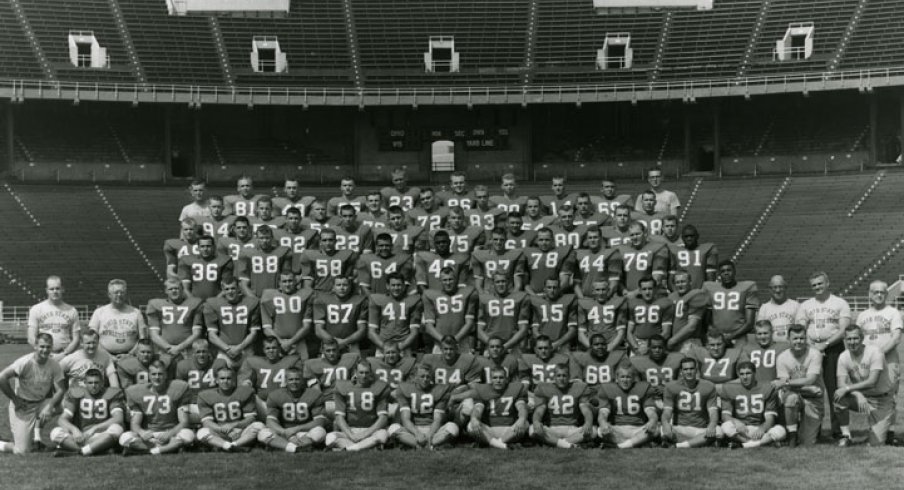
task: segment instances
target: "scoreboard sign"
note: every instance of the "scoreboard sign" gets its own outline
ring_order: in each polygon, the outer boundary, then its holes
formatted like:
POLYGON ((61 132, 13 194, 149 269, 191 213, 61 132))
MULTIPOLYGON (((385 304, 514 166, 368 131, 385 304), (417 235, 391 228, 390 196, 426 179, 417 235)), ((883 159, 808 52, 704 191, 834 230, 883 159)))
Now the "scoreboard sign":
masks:
POLYGON ((495 127, 491 128, 477 127, 469 128, 460 127, 452 128, 413 129, 409 128, 388 128, 378 130, 379 140, 379 150, 384 151, 419 151, 427 141, 449 140, 463 144, 468 150, 503 150, 509 148, 509 129, 495 127))

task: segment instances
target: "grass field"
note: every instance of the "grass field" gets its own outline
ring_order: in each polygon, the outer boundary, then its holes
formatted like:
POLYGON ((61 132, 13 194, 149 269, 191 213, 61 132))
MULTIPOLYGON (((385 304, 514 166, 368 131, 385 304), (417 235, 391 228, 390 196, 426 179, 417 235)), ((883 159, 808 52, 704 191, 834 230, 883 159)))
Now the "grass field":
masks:
MULTIPOLYGON (((363 453, 309 453, 297 455, 259 451, 241 455, 213 453, 134 457, 108 456, 55 459, 47 452, 24 457, 0 454, 0 489, 58 488, 67 490, 81 488, 171 488, 225 489, 236 488, 439 488, 483 487, 488 488, 601 488, 609 486, 652 489, 663 488, 853 488, 864 489, 901 488, 904 477, 904 448, 878 448, 856 447, 844 450, 827 445, 806 449, 764 449, 745 451, 718 449, 681 450, 641 449, 628 451, 604 450, 565 450, 538 448, 509 451, 458 448, 435 452, 391 451, 363 453)), ((0 347, 0 368, 28 350, 24 345, 4 345, 0 347)), ((7 400, 0 395, 0 439, 9 440, 7 421, 7 400)))

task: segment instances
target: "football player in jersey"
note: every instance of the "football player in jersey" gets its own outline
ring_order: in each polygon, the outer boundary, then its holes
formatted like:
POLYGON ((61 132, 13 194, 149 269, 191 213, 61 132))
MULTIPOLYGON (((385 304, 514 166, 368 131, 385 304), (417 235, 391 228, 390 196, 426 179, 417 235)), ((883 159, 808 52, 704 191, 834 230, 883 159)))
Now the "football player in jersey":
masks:
POLYGON ((552 195, 541 196, 541 201, 543 205, 547 210, 549 215, 556 216, 561 208, 566 205, 574 207, 576 195, 565 191, 565 176, 554 176, 551 180, 551 185, 552 195))
POLYGON ((512 212, 523 212, 526 201, 526 197, 517 195, 516 190, 517 185, 515 176, 511 173, 507 173, 502 176, 502 182, 500 188, 502 191, 502 195, 490 196, 490 206, 502 209, 505 213, 512 212))
POLYGON ((553 242, 557 247, 568 245, 575 249, 583 248, 584 238, 589 227, 582 225, 575 225, 574 220, 575 212, 573 207, 567 205, 559 208, 557 221, 548 228, 553 229, 553 242))
POLYGON ((53 339, 53 359, 59 362, 62 358, 78 349, 80 337, 80 323, 77 310, 72 306, 63 301, 64 288, 60 276, 49 276, 46 280, 46 287, 47 299, 33 306, 29 310, 27 324, 27 336, 28 342, 33 348, 37 343, 37 334, 42 333, 49 333, 53 339))
POLYGON ((332 292, 319 294, 315 298, 313 308, 313 316, 315 332, 318 338, 324 341, 335 338, 341 350, 359 351, 359 343, 366 337, 368 304, 368 299, 363 295, 355 294, 350 279, 345 276, 335 277, 332 292))
POLYGON ((208 198, 210 215, 202 217, 196 217, 195 219, 202 229, 204 234, 220 238, 224 238, 230 235, 233 224, 236 217, 231 215, 224 215, 225 208, 223 196, 213 195, 208 198))
POLYGON ((552 347, 554 351, 565 351, 572 345, 577 333, 577 300, 574 294, 563 294, 558 279, 553 277, 546 280, 543 294, 539 296, 534 296, 530 298, 532 305, 532 320, 531 329, 533 338, 538 338, 542 335, 552 338, 552 347))
POLYGON ((552 277, 558 277, 563 289, 570 290, 572 286, 572 281, 577 267, 576 258, 572 245, 554 246, 554 231, 549 228, 543 228, 537 232, 536 243, 536 248, 528 248, 525 252, 529 277, 525 291, 532 295, 539 295, 544 288, 546 279, 552 277))
POLYGON ((316 198, 309 196, 302 196, 299 191, 300 188, 298 179, 294 178, 289 178, 284 181, 283 196, 273 198, 273 204, 278 214, 287 215, 289 209, 298 209, 302 217, 307 215, 308 207, 316 198))
POLYGON ((353 206, 349 205, 342 205, 339 210, 339 222, 335 228, 337 242, 335 247, 339 250, 350 250, 360 254, 372 253, 374 250, 373 233, 370 227, 359 222, 357 218, 357 212, 353 206))
POLYGON ((627 353, 623 350, 608 351, 604 335, 596 333, 590 336, 590 348, 586 351, 576 351, 572 354, 573 370, 577 377, 595 389, 599 385, 615 381, 615 368, 627 358, 627 353))
POLYGON ((641 205, 639 209, 632 214, 632 219, 643 224, 646 229, 648 236, 661 236, 663 233, 663 220, 668 216, 667 213, 658 212, 655 210, 656 204, 656 199, 655 194, 651 191, 645 191, 639 197, 641 205))
POLYGON ((248 217, 255 215, 257 201, 263 196, 254 194, 252 177, 244 176, 237 180, 237 188, 238 194, 224 196, 224 203, 226 207, 225 214, 248 217))
POLYGON ((761 320, 756 322, 755 327, 755 342, 749 343, 746 349, 751 362, 755 365, 757 381, 761 383, 771 383, 777 379, 776 362, 779 355, 790 347, 788 343, 783 341, 775 341, 772 326, 769 321, 761 320))
POLYGON ((435 231, 445 227, 446 222, 449 212, 449 208, 444 207, 440 207, 440 203, 436 199, 432 188, 424 188, 420 191, 418 204, 407 212, 409 219, 412 223, 425 229, 429 232, 435 231))
POLYGON ((487 187, 482 185, 474 186, 474 199, 472 207, 464 212, 468 220, 470 225, 478 227, 488 231, 499 225, 506 214, 506 210, 490 204, 490 199, 487 187))
POLYGON ((449 207, 449 212, 446 223, 446 230, 450 236, 452 250, 457 252, 470 253, 474 252, 476 248, 482 246, 486 240, 485 230, 481 227, 469 225, 464 209, 457 206, 449 207))
POLYGON ((254 390, 248 385, 237 385, 237 376, 235 370, 225 367, 216 371, 217 388, 199 392, 198 399, 202 428, 197 431, 197 438, 203 443, 217 449, 228 452, 248 452, 257 440, 259 431, 264 428, 264 424, 255 420, 257 415, 254 390))
POLYGON ((505 225, 508 235, 505 244, 505 250, 525 249, 533 246, 536 238, 536 230, 524 230, 524 219, 520 213, 509 213, 505 221, 505 225))
POLYGON ((290 453, 311 449, 315 445, 323 443, 326 436, 325 427, 328 421, 323 413, 323 395, 317 386, 306 387, 301 371, 295 367, 291 367, 286 370, 286 386, 272 391, 267 399, 267 415, 266 426, 258 432, 258 441, 265 446, 290 453))
POLYGON ((88 456, 101 453, 114 447, 123 433, 124 417, 124 394, 119 388, 105 386, 103 373, 96 369, 90 369, 85 375, 85 386, 75 386, 69 389, 62 403, 62 412, 57 422, 58 426, 51 431, 50 438, 57 445, 59 451, 54 456, 73 454, 88 456))
POLYGON ((180 258, 187 255, 198 255, 199 251, 197 242, 199 234, 199 227, 195 220, 189 218, 182 221, 180 227, 180 237, 172 239, 166 239, 163 246, 167 277, 176 277, 178 263, 180 258))
POLYGON ((146 310, 147 321, 149 328, 150 339, 160 352, 170 359, 174 359, 190 351, 191 344, 202 335, 203 323, 202 313, 203 309, 203 299, 192 296, 187 296, 182 283, 175 279, 167 279, 164 283, 166 298, 151 299, 148 304, 146 310))
POLYGON ((459 434, 459 428, 454 422, 448 421, 448 410, 449 398, 455 386, 447 384, 435 384, 433 367, 423 363, 417 365, 413 382, 403 382, 396 391, 395 397, 400 410, 400 423, 392 424, 387 431, 389 435, 401 444, 417 449, 433 449, 444 444, 459 434))
POLYGON ((785 279, 780 275, 775 275, 770 278, 769 286, 770 294, 770 300, 762 305, 757 313, 756 321, 769 321, 773 329, 773 334, 776 341, 788 341, 788 330, 795 320, 799 306, 799 304, 796 300, 788 298, 786 291, 787 288, 785 279))
POLYGON ((301 211, 293 207, 287 209, 285 217, 286 221, 285 225, 281 228, 274 231, 274 238, 280 245, 289 249, 297 256, 309 248, 314 249, 318 248, 319 234, 317 230, 303 228, 301 224, 302 220, 301 211))
POLYGON ((266 402, 270 393, 277 388, 286 388, 286 373, 289 368, 302 368, 301 360, 297 354, 284 355, 277 339, 270 337, 263 340, 263 356, 250 356, 245 359, 238 373, 238 384, 250 386, 255 392, 258 416, 261 420, 266 419, 267 411, 266 402))
POLYGON ((426 250, 428 247, 429 235, 424 228, 409 223, 405 215, 405 211, 399 206, 393 206, 388 209, 388 225, 386 232, 392 237, 393 243, 393 251, 397 253, 405 253, 412 254, 418 250, 426 250))
POLYGON ((699 243, 699 235, 695 226, 687 224, 682 228, 683 246, 678 246, 674 244, 668 244, 670 269, 669 273, 673 280, 675 275, 682 270, 689 274, 691 289, 700 289, 706 281, 715 281, 719 262, 717 248, 711 243, 699 243))
POLYGON ((120 359, 115 362, 117 369, 117 376, 120 382, 120 386, 124 389, 134 384, 147 383, 150 363, 155 359, 154 348, 149 340, 145 339, 140 339, 135 348, 131 354, 120 359))
POLYGON ((259 302, 257 298, 242 294, 235 278, 228 277, 221 282, 222 295, 207 300, 204 305, 203 314, 208 334, 208 341, 219 350, 217 357, 225 360, 230 367, 238 367, 246 354, 250 354, 250 350, 260 329, 260 315, 259 302))
MULTIPOLYGON (((535 196, 531 196, 526 199, 524 210, 517 213, 523 217, 522 222, 522 229, 526 231, 537 231, 543 228, 551 226, 555 222, 557 215, 551 216, 544 214, 543 204, 540 198, 535 196)), ((516 213, 514 211, 509 213, 516 213)))
POLYGON ((407 285, 414 283, 414 268, 412 256, 405 252, 394 252, 393 247, 393 240, 390 234, 382 232, 376 236, 376 254, 364 254, 358 259, 357 270, 357 276, 358 284, 366 295, 377 294, 388 294, 387 282, 389 274, 398 273, 407 285))
POLYGON ((508 444, 521 440, 529 431, 527 397, 527 386, 519 382, 510 382, 504 369, 498 368, 491 371, 491 381, 487 384, 476 384, 467 392, 461 395, 473 398, 474 404, 467 427, 468 433, 479 442, 500 449, 509 449, 508 444))
POLYGON ((512 291, 508 278, 505 274, 497 272, 493 277, 494 289, 493 293, 484 293, 479 296, 479 308, 477 320, 477 339, 486 344, 491 336, 497 336, 505 340, 505 349, 517 355, 521 343, 529 334, 529 322, 531 311, 531 304, 528 295, 521 291, 512 291))
POLYGON ((818 437, 825 413, 823 396, 826 391, 822 375, 823 354, 817 349, 808 345, 806 328, 801 325, 793 325, 789 330, 790 348, 779 355, 776 362, 777 378, 772 385, 781 389, 782 403, 784 407, 789 446, 794 447, 798 445, 814 445, 818 437))
POLYGON ((496 368, 501 368, 505 370, 510 381, 520 381, 519 359, 506 352, 503 339, 494 336, 489 339, 486 345, 486 355, 477 357, 481 367, 483 375, 483 382, 489 383, 491 379, 491 371, 496 368))
POLYGON ((526 260, 522 251, 518 249, 507 250, 505 246, 508 236, 505 228, 495 228, 492 232, 489 249, 482 249, 474 250, 471 259, 471 266, 474 276, 475 287, 480 291, 492 291, 494 287, 491 277, 497 273, 502 273, 508 276, 513 285, 514 291, 522 291, 524 276, 526 272, 526 260))
POLYGON ((450 336, 458 342, 461 350, 470 353, 473 345, 475 324, 478 311, 479 295, 475 289, 467 286, 461 288, 459 284, 457 271, 451 267, 443 267, 440 278, 442 290, 425 290, 422 295, 423 307, 423 323, 426 334, 433 338, 435 344, 434 353, 438 353, 442 350, 440 343, 445 336, 450 336))
POLYGON ((536 405, 532 415, 533 423, 529 430, 530 436, 542 443, 550 446, 567 449, 572 448, 581 443, 591 441, 594 435, 593 416, 590 399, 594 394, 584 381, 572 379, 568 364, 556 365, 553 382, 542 383, 535 388, 536 405))
POLYGON ((383 207, 383 201, 382 196, 379 191, 371 191, 366 194, 365 201, 365 208, 358 214, 359 218, 363 224, 368 226, 372 229, 385 228, 388 226, 389 218, 387 209, 383 207))
POLYGON ((353 277, 358 258, 358 254, 351 250, 337 250, 337 232, 332 229, 323 229, 320 233, 320 251, 309 249, 300 255, 294 271, 300 275, 305 289, 313 289, 318 292, 327 292, 331 290, 337 277, 353 277))
POLYGON ((252 231, 255 232, 260 228, 265 226, 275 230, 284 226, 285 222, 285 218, 280 214, 274 214, 272 198, 264 194, 257 202, 257 208, 254 216, 249 216, 249 221, 252 226, 252 231))
POLYGON ((677 271, 673 277, 674 290, 668 297, 674 304, 674 317, 671 336, 668 340, 668 348, 673 351, 677 351, 686 354, 696 347, 701 347, 704 334, 704 320, 709 304, 709 294, 701 289, 692 288, 691 277, 687 271, 677 271))
POLYGON ((584 247, 576 250, 577 277, 575 278, 574 293, 580 298, 593 297, 593 284, 598 281, 608 280, 609 275, 606 269, 606 261, 610 251, 603 247, 604 243, 599 229, 595 226, 587 229, 584 235, 584 247))
POLYGON ((235 218, 231 230, 231 235, 217 240, 217 253, 229 256, 233 261, 237 261, 243 248, 250 248, 255 246, 255 242, 250 223, 247 217, 241 216, 235 218))
POLYGON ((729 448, 754 448, 782 441, 787 435, 783 426, 777 424, 778 412, 778 396, 775 388, 769 382, 758 382, 755 365, 749 361, 742 361, 737 365, 738 381, 725 384, 721 396, 723 422, 721 428, 726 438, 730 440, 729 448))
POLYGON ((425 290, 442 288, 441 279, 441 270, 446 267, 452 267, 458 269, 459 284, 463 286, 470 282, 469 274, 470 266, 470 255, 466 253, 459 253, 451 251, 451 240, 446 230, 438 230, 433 237, 434 251, 419 250, 415 256, 415 274, 417 286, 420 293, 425 290))
MULTIPOLYGON (((566 353, 557 353, 552 347, 552 342, 549 337, 541 335, 534 340, 533 352, 523 354, 519 360, 519 372, 523 383, 533 388, 543 383, 550 383, 554 382, 557 364, 571 367, 571 360, 566 353)), ((535 406, 532 394, 529 395, 531 410, 535 406)), ((578 378, 578 372, 573 378, 578 378)))
POLYGON ((591 346, 590 338, 596 334, 601 334, 607 342, 607 351, 623 350, 627 325, 627 301, 625 297, 616 295, 607 280, 598 280, 592 284, 592 295, 578 301, 578 341, 581 347, 588 350, 591 346))
POLYGON ((444 336, 439 344, 443 352, 436 354, 424 354, 422 361, 434 367, 435 380, 436 384, 449 384, 460 386, 479 381, 482 373, 480 363, 476 357, 469 353, 461 353, 459 349, 459 343, 453 336, 444 336))
POLYGON ((718 394, 722 394, 722 385, 737 379, 737 366, 740 362, 749 361, 746 351, 735 347, 728 347, 724 338, 719 332, 711 328, 707 334, 706 349, 694 348, 689 356, 697 359, 701 378, 712 382, 716 387, 718 394))
POLYGON ((119 443, 123 448, 123 454, 138 453, 148 453, 157 455, 175 452, 195 441, 195 433, 188 428, 188 414, 184 407, 189 401, 188 384, 180 380, 170 380, 167 374, 166 366, 160 361, 154 361, 149 370, 149 383, 136 384, 128 388, 124 393, 130 413, 130 430, 120 436, 119 443))
POLYGON ((466 176, 464 172, 460 171, 455 171, 450 174, 450 190, 440 192, 437 196, 442 206, 451 208, 457 206, 465 210, 471 209, 474 204, 474 199, 471 192, 467 189, 466 176))
POLYGON ((630 243, 623 244, 617 247, 610 254, 606 266, 610 275, 610 282, 614 286, 620 283, 628 293, 637 291, 640 279, 647 276, 652 277, 657 285, 661 285, 666 277, 668 266, 668 248, 661 242, 649 241, 647 231, 641 223, 633 221, 629 226, 630 243))
POLYGON ((712 326, 724 336, 726 340, 739 346, 745 346, 748 341, 748 333, 752 331, 757 311, 760 305, 756 283, 752 281, 737 281, 735 265, 731 260, 725 260, 718 264, 719 282, 705 282, 703 288, 709 293, 712 316, 712 326))
POLYGON ((345 176, 340 181, 340 196, 334 197, 328 200, 327 205, 327 211, 330 216, 338 216, 343 206, 352 206, 357 214, 361 212, 366 201, 365 196, 355 196, 355 179, 349 176, 345 176))
POLYGON ((396 389, 402 382, 410 380, 416 359, 408 356, 403 357, 399 345, 394 342, 384 342, 382 352, 382 357, 372 356, 367 359, 371 365, 377 378, 384 382, 389 384, 392 389, 396 389))
MULTIPOLYGON (((663 218, 662 227, 662 234, 654 238, 661 240, 669 246, 670 251, 684 248, 685 244, 679 228, 679 218, 674 215, 667 215, 663 218)), ((717 259, 714 263, 718 262, 717 259)))
POLYGON ((336 407, 334 425, 334 432, 328 433, 325 440, 327 448, 335 450, 356 451, 368 449, 385 444, 388 438, 388 417, 387 408, 391 393, 390 387, 384 382, 376 380, 371 365, 367 362, 362 360, 355 365, 355 375, 352 381, 338 381, 335 393, 336 407))
POLYGON ((415 207, 418 201, 420 194, 420 189, 416 187, 409 187, 405 168, 396 168, 391 173, 392 187, 384 187, 381 192, 387 207, 396 206, 400 206, 404 211, 408 211, 415 207))
POLYGON ((620 205, 614 211, 613 225, 601 228, 601 232, 609 247, 612 248, 622 245, 631 243, 629 226, 631 222, 631 210, 628 206, 620 205))
POLYGON ((368 327, 368 338, 375 347, 379 356, 385 342, 397 343, 405 356, 410 355, 416 343, 419 334, 423 307, 420 295, 408 295, 408 286, 403 277, 397 272, 388 274, 388 286, 389 294, 372 294, 369 300, 368 327))
POLYGON ((308 215, 302 220, 301 224, 303 228, 311 229, 319 231, 322 231, 327 228, 331 228, 335 227, 338 221, 335 217, 330 217, 327 213, 326 205, 323 201, 318 199, 311 203, 308 215))
POLYGON ((206 339, 200 338, 193 343, 191 357, 179 361, 176 365, 174 379, 181 380, 188 384, 188 391, 186 395, 185 406, 187 412, 189 427, 198 427, 200 423, 200 414, 197 403, 197 396, 200 391, 216 388, 216 373, 219 368, 226 366, 226 361, 222 359, 215 360, 211 352, 209 343, 206 339))
MULTIPOLYGON (((675 193, 665 189, 661 186, 662 182, 662 169, 658 168, 652 168, 647 171, 647 181, 650 185, 650 192, 653 192, 655 199, 655 211, 658 212, 677 215, 681 205, 680 201, 675 193)), ((642 195, 638 197, 634 207, 639 211, 642 209, 642 195)))
POLYGON ((228 275, 232 275, 234 271, 234 263, 231 256, 217 253, 214 237, 207 235, 203 235, 198 238, 199 255, 185 255, 179 259, 178 268, 178 278, 182 283, 185 291, 192 296, 202 301, 220 294, 219 284, 221 280, 228 275))
POLYGON ((323 357, 316 357, 305 361, 303 374, 309 386, 317 385, 323 394, 324 400, 324 412, 329 419, 333 418, 335 410, 335 404, 333 395, 337 381, 350 379, 354 372, 354 367, 360 358, 358 354, 353 352, 341 354, 339 345, 336 340, 324 340, 321 347, 323 357))
POLYGON ((609 215, 598 213, 594 208, 591 197, 587 192, 580 192, 576 197, 574 207, 575 211, 574 222, 574 226, 584 226, 588 228, 607 226, 611 225, 612 221, 609 215))
POLYGON ((617 194, 616 183, 611 180, 603 180, 601 184, 601 196, 592 196, 592 202, 596 207, 597 212, 611 217, 615 215, 616 208, 623 205, 628 205, 631 201, 631 196, 623 194, 617 194))
POLYGON ((650 384, 644 381, 638 381, 637 371, 629 364, 625 363, 619 365, 615 373, 615 381, 603 384, 599 388, 598 433, 603 442, 603 447, 616 447, 621 450, 642 446, 658 435, 658 413, 655 401, 657 394, 650 384))
POLYGON ((236 272, 240 280, 240 286, 245 295, 260 298, 264 290, 278 287, 279 273, 290 266, 292 258, 291 250, 278 244, 273 238, 273 230, 265 226, 258 229, 255 233, 255 246, 251 248, 244 248, 241 252, 237 262, 236 272))
POLYGON ((666 384, 663 396, 663 410, 661 418, 662 436, 665 441, 674 442, 676 448, 692 448, 711 444, 723 436, 719 424, 719 410, 717 406, 717 396, 715 386, 709 381, 698 378, 698 364, 694 358, 684 358, 680 365, 680 379, 666 384))
POLYGON ((311 351, 316 352, 316 336, 311 334, 313 326, 313 290, 309 289, 298 290, 294 274, 290 271, 282 271, 279 277, 279 289, 268 289, 263 292, 260 305, 262 324, 262 331, 265 337, 275 339, 279 344, 282 351, 288 354, 297 354, 303 360, 313 356, 311 351))
POLYGON ((671 334, 674 317, 674 310, 675 306, 668 297, 657 297, 657 289, 655 280, 648 276, 638 280, 638 296, 629 295, 626 300, 628 319, 626 334, 626 338, 631 349, 638 354, 647 354, 649 339, 657 334, 669 339, 671 334))
POLYGON ((641 379, 649 383, 656 395, 656 399, 661 400, 666 384, 679 379, 681 368, 681 362, 684 356, 676 352, 669 352, 666 346, 666 339, 660 335, 654 335, 649 340, 649 354, 631 357, 630 361, 640 375, 641 379))
POLYGON ((107 378, 107 383, 115 388, 120 386, 112 356, 104 350, 99 348, 99 335, 94 329, 87 329, 80 332, 80 348, 62 359, 59 364, 70 387, 76 384, 83 385, 85 373, 92 368, 101 370, 107 378))

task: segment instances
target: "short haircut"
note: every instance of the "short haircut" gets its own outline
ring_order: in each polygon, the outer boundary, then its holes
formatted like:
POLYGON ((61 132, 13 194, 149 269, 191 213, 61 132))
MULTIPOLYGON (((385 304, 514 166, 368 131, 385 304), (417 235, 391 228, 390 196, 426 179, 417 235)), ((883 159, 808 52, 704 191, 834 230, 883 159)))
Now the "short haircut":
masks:
POLYGON ((680 361, 679 365, 682 366, 687 363, 689 363, 693 365, 695 369, 698 367, 698 362, 695 358, 689 357, 685 357, 680 361))
POLYGON ((328 346, 331 347, 339 347, 338 341, 334 338, 328 338, 330 339, 325 339, 321 341, 321 348, 324 348, 328 346))
POLYGON ((113 279, 108 282, 108 290, 113 287, 116 286, 120 286, 127 287, 127 283, 125 280, 121 279, 113 279))
POLYGON ((460 345, 453 335, 446 335, 441 338, 440 343, 442 347, 456 347, 456 348, 460 345))
POLYGON ((387 233, 381 233, 376 236, 375 240, 376 242, 387 241, 391 243, 393 242, 393 239, 391 235, 387 233))
POLYGON ((99 334, 95 329, 89 328, 86 330, 82 330, 80 335, 82 339, 86 338, 87 337, 92 337, 98 339, 99 339, 99 334))
POLYGON ((215 238, 209 235, 205 235, 198 236, 197 243, 200 244, 202 240, 203 241, 210 241, 212 245, 215 245, 215 238))
POLYGON ((552 341, 550 337, 546 335, 539 335, 535 340, 535 345, 541 342, 546 342, 551 343, 552 341))
POLYGON ((735 264, 732 260, 728 259, 727 259, 720 261, 717 266, 717 269, 720 269, 725 266, 730 266, 734 271, 736 268, 735 264))
POLYGON ((99 369, 95 368, 89 368, 84 374, 84 378, 86 379, 90 377, 98 378, 102 379, 104 378, 104 374, 99 369))
POLYGON ((756 371, 756 366, 753 362, 749 361, 740 361, 736 366, 735 373, 739 373, 741 369, 750 369, 755 375, 756 371))
POLYGON ((37 334, 36 338, 36 342, 42 340, 49 343, 52 347, 54 343, 52 335, 46 332, 42 332, 37 334))
POLYGON ((802 334, 806 335, 806 327, 803 325, 797 324, 793 324, 788 328, 788 332, 789 338, 791 333, 798 334, 802 334))
POLYGON ((771 321, 767 320, 760 320, 755 323, 755 328, 767 328, 772 329, 773 327, 771 321))
POLYGON ((601 333, 595 333, 590 336, 589 341, 590 344, 593 344, 595 340, 600 339, 602 339, 605 343, 605 336, 601 333))

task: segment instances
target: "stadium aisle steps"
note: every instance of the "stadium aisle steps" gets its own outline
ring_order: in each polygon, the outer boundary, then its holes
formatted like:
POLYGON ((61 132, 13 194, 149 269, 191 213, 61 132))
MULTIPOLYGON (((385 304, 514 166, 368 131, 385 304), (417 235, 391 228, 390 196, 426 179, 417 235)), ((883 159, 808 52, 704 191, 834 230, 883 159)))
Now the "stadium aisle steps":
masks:
POLYGON ((904 38, 900 35, 904 28, 904 4, 899 0, 870 0, 866 6, 858 25, 850 40, 840 64, 839 69, 870 68, 881 66, 899 66, 904 63, 904 38))

